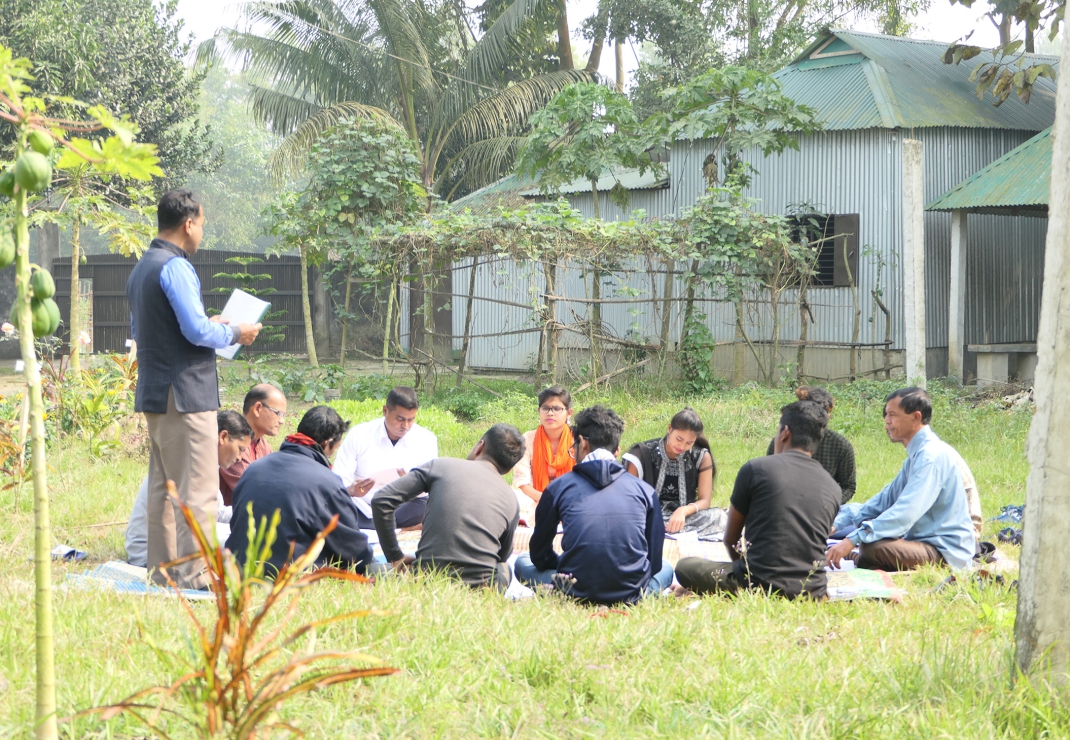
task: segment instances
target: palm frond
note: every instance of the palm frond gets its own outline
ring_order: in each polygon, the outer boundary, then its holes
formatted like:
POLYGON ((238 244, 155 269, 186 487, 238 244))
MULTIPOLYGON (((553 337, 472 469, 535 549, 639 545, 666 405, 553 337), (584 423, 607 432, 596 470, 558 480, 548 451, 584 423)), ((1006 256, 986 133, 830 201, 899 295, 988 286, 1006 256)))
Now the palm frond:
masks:
POLYGON ((420 33, 422 8, 419 3, 407 2, 403 0, 363 0, 372 9, 379 27, 381 37, 385 40, 396 61, 405 66, 407 75, 411 75, 412 86, 431 94, 436 87, 431 68, 430 58, 420 33))
POLYGON ((523 53, 518 37, 525 23, 550 7, 554 7, 558 0, 514 0, 479 40, 466 59, 462 76, 472 80, 492 80, 514 54, 523 53))
POLYGON ((581 82, 592 82, 597 80, 597 75, 581 70, 562 70, 538 76, 519 82, 483 99, 460 114, 450 128, 444 149, 448 152, 468 143, 513 132, 526 125, 529 116, 541 108, 556 94, 568 85, 581 82))
POLYGON ((442 169, 442 175, 438 180, 440 186, 448 183, 451 189, 444 194, 444 200, 450 201, 458 188, 475 190, 499 179, 511 171, 516 155, 526 138, 522 136, 498 136, 477 141, 464 147, 448 161, 442 169))
POLYGON ((375 118, 396 125, 403 130, 402 126, 393 115, 383 109, 354 102, 344 102, 317 110, 298 125, 273 154, 269 162, 269 168, 274 178, 281 179, 298 171, 303 167, 308 153, 317 139, 321 134, 344 118, 351 117, 375 118))

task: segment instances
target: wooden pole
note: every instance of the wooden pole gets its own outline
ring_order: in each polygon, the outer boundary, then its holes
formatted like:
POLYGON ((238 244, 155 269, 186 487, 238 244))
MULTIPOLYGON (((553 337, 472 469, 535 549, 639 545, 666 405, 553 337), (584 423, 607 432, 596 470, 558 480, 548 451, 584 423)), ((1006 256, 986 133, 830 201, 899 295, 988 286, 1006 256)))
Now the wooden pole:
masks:
POLYGON ((952 213, 951 229, 949 306, 948 375, 962 384, 964 377, 965 318, 965 295, 966 291, 968 232, 967 227, 967 211, 955 209, 952 213))
POLYGON ((903 143, 902 163, 903 169, 903 278, 906 380, 910 384, 924 388, 926 384, 925 244, 924 235, 924 166, 923 145, 921 141, 906 139, 903 143))
POLYGON ((470 341, 472 316, 473 314, 473 298, 476 286, 476 280, 479 264, 478 258, 473 258, 471 269, 465 319, 464 333, 457 377, 456 387, 460 388, 463 381, 470 341))
MULTIPOLYGON (((1053 148, 1044 277, 1038 340, 1038 363, 1034 386, 1036 410, 1031 426, 1027 452, 1031 467, 1027 483, 1016 628, 1018 665, 1025 671, 1045 671, 1055 682, 1066 685, 1070 668, 1070 536, 1070 471, 1065 462, 1070 441, 1070 329, 1070 145, 1070 77, 1059 76, 1052 144, 1053 148)), ((1070 55, 1070 34, 1064 34, 1063 55, 1070 55)))

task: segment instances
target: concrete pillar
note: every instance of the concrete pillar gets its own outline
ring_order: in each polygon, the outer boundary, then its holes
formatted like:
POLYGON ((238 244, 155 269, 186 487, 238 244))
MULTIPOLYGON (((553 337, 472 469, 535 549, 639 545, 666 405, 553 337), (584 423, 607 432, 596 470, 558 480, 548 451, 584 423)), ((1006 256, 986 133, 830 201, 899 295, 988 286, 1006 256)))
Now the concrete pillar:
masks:
POLYGON ((948 374, 961 384, 964 379, 965 329, 965 303, 968 247, 967 212, 963 210, 954 210, 952 214, 951 230, 949 327, 948 366, 948 374))
MULTIPOLYGON (((1037 346, 1038 358, 1034 390, 1037 409, 1031 425, 1027 452, 1030 463, 1024 518, 1016 633, 1018 662, 1023 671, 1050 669, 1054 680, 1066 685, 1070 666, 1070 485, 1070 469, 1065 462, 1070 445, 1070 263, 1070 81, 1070 76, 1059 76, 1052 144, 1053 149, 1044 277, 1037 346)), ((1070 34, 1064 34, 1063 55, 1070 55, 1070 34)))
POLYGON ((926 384, 925 246, 924 233, 924 168, 923 145, 921 141, 906 139, 903 143, 903 273, 905 356, 905 372, 908 383, 922 387, 926 384))

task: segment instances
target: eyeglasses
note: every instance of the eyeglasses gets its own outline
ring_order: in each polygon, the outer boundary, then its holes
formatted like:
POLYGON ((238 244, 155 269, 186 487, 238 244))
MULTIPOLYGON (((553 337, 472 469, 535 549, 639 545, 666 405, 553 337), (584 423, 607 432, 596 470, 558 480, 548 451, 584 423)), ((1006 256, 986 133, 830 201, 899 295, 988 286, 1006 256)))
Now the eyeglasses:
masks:
POLYGON ((561 414, 567 411, 566 407, 560 406, 554 406, 552 407, 543 406, 539 407, 540 414, 541 413, 557 415, 561 414))
POLYGON ((280 420, 284 419, 286 412, 278 410, 267 405, 262 403, 262 407, 267 409, 277 415, 280 420))

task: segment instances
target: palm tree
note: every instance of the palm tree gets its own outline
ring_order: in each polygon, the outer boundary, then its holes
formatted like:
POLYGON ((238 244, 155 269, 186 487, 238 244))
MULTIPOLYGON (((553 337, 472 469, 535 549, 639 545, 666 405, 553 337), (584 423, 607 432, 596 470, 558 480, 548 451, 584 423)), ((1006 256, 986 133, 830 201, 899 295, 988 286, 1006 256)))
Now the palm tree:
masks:
POLYGON ((513 55, 523 53, 517 41, 525 24, 538 13, 556 13, 568 38, 562 0, 515 0, 477 41, 469 31, 460 6, 455 3, 427 6, 420 0, 263 0, 244 5, 245 27, 225 29, 198 49, 202 63, 225 56, 240 63, 252 86, 251 107, 253 115, 286 139, 270 160, 273 173, 280 178, 299 170, 316 137, 343 118, 356 115, 394 119, 415 143, 421 162, 420 174, 425 190, 448 199, 459 189, 476 188, 509 172, 528 117, 567 84, 595 79, 593 69, 572 70, 571 51, 562 55, 562 69, 502 87, 495 82, 502 65, 513 55))

